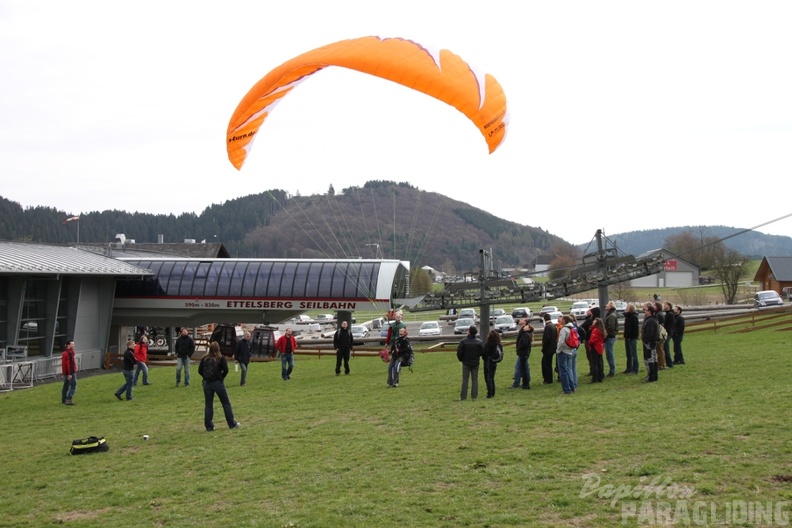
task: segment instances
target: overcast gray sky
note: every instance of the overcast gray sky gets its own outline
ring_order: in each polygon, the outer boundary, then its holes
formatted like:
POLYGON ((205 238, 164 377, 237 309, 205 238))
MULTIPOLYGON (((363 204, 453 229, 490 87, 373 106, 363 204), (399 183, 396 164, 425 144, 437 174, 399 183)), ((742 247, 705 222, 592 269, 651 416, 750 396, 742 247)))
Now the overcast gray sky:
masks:
MULTIPOLYGON (((749 228, 792 212, 788 198, 792 168, 792 1, 664 1, 475 2, 464 0, 225 2, 0 0, 0 195, 26 206, 54 206, 72 214, 111 209, 156 213, 200 212, 210 204, 276 188, 307 195, 379 180, 404 181, 484 209, 501 218, 545 229, 573 243, 588 242, 599 227, 607 234, 671 226, 713 224, 749 228), (332 67, 316 74, 291 92, 266 121, 241 172, 234 169, 226 157, 225 134, 230 116, 243 95, 272 68, 299 54, 335 41, 370 35, 403 37, 452 51, 499 80, 507 95, 511 120, 506 142, 491 156, 475 126, 450 106, 401 86, 355 72, 332 67)), ((792 234, 792 217, 759 229, 767 234, 792 234)))

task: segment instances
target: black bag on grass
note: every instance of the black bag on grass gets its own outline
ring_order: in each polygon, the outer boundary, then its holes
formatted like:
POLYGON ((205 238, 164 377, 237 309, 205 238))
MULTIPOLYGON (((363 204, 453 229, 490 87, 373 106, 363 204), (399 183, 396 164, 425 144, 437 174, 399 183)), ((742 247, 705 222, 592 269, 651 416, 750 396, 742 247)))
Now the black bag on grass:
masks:
POLYGON ((105 437, 99 437, 93 436, 85 438, 73 440, 70 452, 73 455, 84 454, 98 452, 105 452, 109 450, 109 446, 106 442, 105 437))

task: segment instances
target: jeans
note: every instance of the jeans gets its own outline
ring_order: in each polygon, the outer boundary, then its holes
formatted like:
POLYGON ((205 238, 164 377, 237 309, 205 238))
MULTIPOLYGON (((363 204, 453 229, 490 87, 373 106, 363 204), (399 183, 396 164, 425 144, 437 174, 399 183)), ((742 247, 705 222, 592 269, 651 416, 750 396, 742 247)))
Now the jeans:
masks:
POLYGON ((340 374, 342 362, 344 366, 345 374, 349 374, 350 370, 349 368, 350 350, 348 349, 344 350, 339 348, 336 352, 336 365, 335 370, 336 374, 340 374))
POLYGON ((62 403, 72 399, 76 391, 77 385, 77 381, 76 374, 73 374, 69 380, 67 376, 63 376, 62 399, 62 403))
POLYGON ((205 426, 208 432, 214 430, 213 415, 213 405, 214 395, 217 394, 223 408, 225 418, 229 428, 234 428, 236 424, 233 413, 230 401, 223 381, 209 381, 203 380, 203 386, 205 401, 205 409, 204 416, 205 426))
POLYGON ((241 373, 240 382, 240 386, 244 386, 246 384, 246 380, 248 369, 249 364, 240 362, 238 362, 241 373))
POLYGON ((287 354, 281 354, 282 378, 284 380, 290 379, 290 375, 293 371, 294 363, 293 353, 289 353, 287 354))
POLYGON ((616 369, 615 364, 614 351, 614 347, 616 340, 616 336, 612 337, 605 338, 604 344, 605 352, 609 369, 608 375, 611 376, 615 374, 616 369))
POLYGON ((476 400, 478 393, 478 373, 479 369, 478 366, 473 367, 463 364, 462 367, 462 382, 460 394, 460 400, 466 400, 468 391, 468 379, 471 378, 471 392, 470 390, 471 399, 476 400))
POLYGON ((122 373, 125 379, 125 383, 114 393, 118 396, 126 392, 126 399, 131 401, 132 397, 133 377, 133 370, 123 370, 122 373))
POLYGON ((495 376, 498 364, 494 362, 489 359, 484 359, 484 377, 487 390, 487 397, 490 398, 494 397, 496 392, 495 385, 495 376))
MULTIPOLYGON (((176 370, 176 384, 178 385, 181 380, 181 374, 183 368, 184 374, 185 386, 188 386, 190 383, 190 363, 191 359, 188 355, 188 357, 177 357, 176 370)), ((144 376, 144 384, 146 380, 144 376)))
POLYGON ((564 352, 560 353, 556 355, 560 380, 564 394, 571 394, 574 390, 574 385, 572 381, 572 366, 573 356, 564 352))
POLYGON ((397 386, 399 382, 399 377, 401 362, 399 358, 392 353, 388 366, 388 379, 387 384, 390 386, 397 386))
POLYGON ((683 335, 677 336, 676 335, 672 338, 673 344, 674 357, 673 359, 674 363, 683 364, 685 363, 682 349, 682 345, 683 335))
POLYGON ((637 339, 633 338, 627 338, 624 340, 625 344, 626 358, 627 364, 625 372, 630 373, 638 373, 639 367, 637 353, 637 339))
POLYGON ((512 387, 516 388, 520 387, 522 381, 522 388, 530 388, 531 375, 530 374, 530 366, 528 362, 530 354, 523 356, 518 356, 515 366, 514 382, 512 387))
POLYGON ((578 378, 577 361, 578 349, 574 349, 572 353, 571 365, 570 372, 570 381, 572 385, 573 390, 576 390, 578 386, 578 378))
POLYGON ((140 376, 141 370, 143 373, 143 385, 149 385, 148 376, 148 368, 145 362, 138 361, 137 364, 134 377, 134 385, 137 385, 138 380, 140 376))
POLYGON ((666 341, 663 346, 663 352, 665 356, 665 362, 667 367, 673 367, 673 361, 671 355, 671 338, 669 337, 666 341))

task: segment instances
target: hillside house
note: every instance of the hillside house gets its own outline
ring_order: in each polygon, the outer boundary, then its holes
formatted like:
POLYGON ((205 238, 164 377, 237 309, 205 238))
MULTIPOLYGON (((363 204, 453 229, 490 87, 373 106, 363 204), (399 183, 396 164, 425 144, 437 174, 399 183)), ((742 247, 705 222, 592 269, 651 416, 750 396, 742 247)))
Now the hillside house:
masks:
POLYGON ((778 257, 769 257, 765 256, 762 260, 755 276, 753 280, 761 284, 761 290, 773 290, 781 294, 785 288, 792 288, 792 257, 788 256, 778 257))
POLYGON ((629 285, 632 287, 660 288, 665 287, 691 287, 699 284, 699 277, 700 271, 698 267, 666 250, 661 248, 649 251, 639 256, 638 259, 645 259, 659 254, 665 260, 664 269, 661 273, 656 274, 631 280, 629 285))

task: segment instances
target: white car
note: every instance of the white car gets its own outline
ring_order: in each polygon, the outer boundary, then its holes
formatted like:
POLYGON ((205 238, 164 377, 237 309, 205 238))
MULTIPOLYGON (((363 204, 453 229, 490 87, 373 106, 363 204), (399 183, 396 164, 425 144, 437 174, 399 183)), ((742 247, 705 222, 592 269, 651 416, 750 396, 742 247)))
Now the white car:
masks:
POLYGON ((436 336, 441 335, 441 328, 439 322, 435 321, 427 321, 423 322, 418 332, 418 337, 431 336, 436 336))
POLYGON ((494 329, 499 332, 510 331, 516 331, 517 327, 515 321, 512 316, 507 314, 497 317, 494 323, 494 329))
POLYGON ((350 329, 353 339, 362 339, 366 338, 369 334, 369 330, 366 326, 362 325, 352 325, 350 329))
POLYGON ((540 312, 541 314, 554 312, 558 312, 560 310, 555 306, 548 306, 546 305, 541 308, 540 312))
POLYGON ((558 321, 558 319, 562 317, 564 314, 560 311, 555 311, 551 312, 546 312, 549 314, 550 318, 550 323, 554 325, 556 325, 558 321))
POLYGON ((570 312, 576 319, 581 319, 586 317, 586 314, 590 308, 590 305, 588 301, 578 301, 573 303, 570 312))

